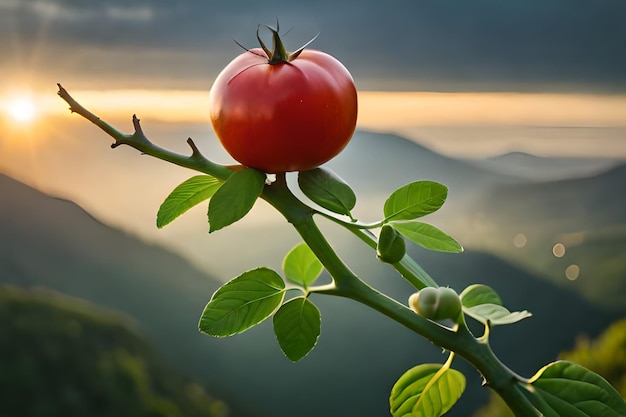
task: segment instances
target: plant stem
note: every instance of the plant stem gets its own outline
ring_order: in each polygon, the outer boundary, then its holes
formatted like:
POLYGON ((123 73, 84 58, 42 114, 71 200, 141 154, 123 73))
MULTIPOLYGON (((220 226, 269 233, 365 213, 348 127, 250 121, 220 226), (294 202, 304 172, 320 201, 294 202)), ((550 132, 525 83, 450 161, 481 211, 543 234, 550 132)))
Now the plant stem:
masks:
POLYGON ((224 180, 232 174, 232 170, 224 166, 215 163, 209 160, 202 155, 192 140, 190 138, 186 141, 192 150, 192 156, 180 155, 160 147, 151 142, 144 134, 140 124, 140 120, 133 114, 132 120, 135 132, 130 135, 122 133, 79 104, 59 83, 58 85, 59 89, 58 94, 70 107, 70 111, 80 115, 97 126, 116 141, 110 147, 115 148, 121 145, 127 145, 132 147, 143 153, 168 162, 214 176, 217 178, 224 180))
MULTIPOLYGON (((339 257, 318 228, 313 218, 314 211, 295 197, 287 187, 284 174, 277 176, 277 181, 265 189, 262 197, 275 207, 293 225, 333 278, 334 284, 310 288, 308 292, 346 297, 366 305, 428 339, 436 345, 455 353, 471 363, 484 377, 485 383, 501 395, 518 417, 537 417, 536 410, 520 390, 518 385, 524 380, 500 362, 487 343, 477 340, 469 331, 464 322, 456 330, 448 328, 418 315, 404 305, 371 287, 356 276, 339 257)), ((357 235, 372 247, 376 247, 375 238, 358 228, 357 235)))
MULTIPOLYGON (((406 254, 400 262, 392 264, 399 274, 414 286, 418 290, 428 286, 437 287, 438 285, 434 279, 412 258, 406 254)), ((348 229, 356 236, 367 244, 373 249, 376 250, 377 244, 376 238, 371 231, 356 227, 351 227, 343 223, 339 223, 348 229)))
MULTIPOLYGON (((279 174, 275 183, 265 187, 261 196, 278 210, 292 224, 319 259, 335 281, 330 285, 309 288, 309 292, 346 297, 366 305, 428 339, 437 345, 462 357, 470 363, 483 375, 486 384, 496 391, 508 404, 517 417, 536 417, 540 415, 522 391, 525 380, 517 375, 500 362, 485 341, 478 340, 472 335, 464 324, 452 329, 420 316, 401 303, 376 290, 358 278, 339 257, 319 229, 313 218, 315 211, 303 203, 288 189, 284 174, 279 174)), ((58 93, 70 106, 70 110, 92 122, 115 140, 113 148, 123 144, 128 145, 148 155, 225 180, 233 171, 229 168, 215 163, 203 157, 191 139, 187 141, 192 150, 192 156, 180 155, 156 146, 144 135, 137 117, 133 116, 134 133, 130 135, 123 134, 76 102, 60 84, 58 93)), ((406 255, 401 261, 392 266, 418 289, 427 286, 437 286, 436 282, 416 263, 406 255)), ((341 223, 372 248, 376 248, 376 238, 368 231, 341 223)))

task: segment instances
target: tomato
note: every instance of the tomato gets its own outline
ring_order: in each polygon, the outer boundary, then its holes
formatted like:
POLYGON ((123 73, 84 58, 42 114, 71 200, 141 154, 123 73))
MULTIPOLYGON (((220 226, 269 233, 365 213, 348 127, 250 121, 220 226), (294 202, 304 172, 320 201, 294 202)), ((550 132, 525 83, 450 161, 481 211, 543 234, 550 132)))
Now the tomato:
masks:
POLYGON ((227 65, 217 77, 210 91, 210 118, 215 132, 226 151, 236 160, 243 165, 269 173, 310 170, 326 162, 338 154, 347 145, 355 130, 357 115, 357 94, 353 79, 347 69, 335 58, 320 51, 304 49, 290 55, 286 52, 277 32, 271 28, 274 36, 274 51, 269 51, 260 40, 262 47, 244 52, 227 65))

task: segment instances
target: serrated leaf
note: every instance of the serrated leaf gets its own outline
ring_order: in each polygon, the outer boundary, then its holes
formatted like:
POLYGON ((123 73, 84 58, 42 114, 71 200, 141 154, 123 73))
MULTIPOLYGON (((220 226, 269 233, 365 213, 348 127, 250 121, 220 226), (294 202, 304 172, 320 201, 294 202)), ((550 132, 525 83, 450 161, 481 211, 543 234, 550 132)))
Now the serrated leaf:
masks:
POLYGON ((400 233, 408 239, 417 244, 427 249, 437 251, 458 253, 463 251, 462 246, 453 238, 434 226, 420 222, 413 221, 409 222, 393 222, 389 224, 400 233))
POLYGON ((421 364, 404 373, 393 386, 390 398, 390 410, 393 417, 439 417, 448 412, 458 400, 464 391, 466 382, 463 374, 451 368, 445 368, 439 364, 421 364))
POLYGON ((611 384, 599 375, 577 364, 566 361, 559 361, 550 364, 541 369, 530 381, 531 385, 534 389, 524 391, 534 405, 547 417, 553 416, 582 417, 621 417, 626 416, 626 404, 621 396, 611 384))
POLYGON ((298 183, 300 188, 305 195, 314 202, 322 207, 339 214, 351 216, 350 212, 356 206, 356 196, 354 192, 346 182, 329 169, 323 168, 316 168, 311 170, 299 172, 298 177, 298 183))
POLYGON ((224 182, 210 175, 199 175, 188 179, 176 187, 168 196, 160 206, 157 216, 157 227, 161 228, 170 223, 178 217, 196 205, 212 197, 224 182))
POLYGON ((489 322, 491 326, 511 324, 532 316, 532 314, 526 310, 511 312, 506 308, 500 305, 486 303, 488 304, 482 304, 471 307, 463 307, 464 312, 476 320, 486 325, 489 322))
POLYGON ((316 256, 306 243, 302 242, 291 249, 289 253, 284 258, 282 267, 285 274, 286 279, 295 284, 302 286, 306 288, 317 279, 323 270, 323 266, 316 256))
POLYGON ((385 221, 412 220, 437 211, 444 203, 447 197, 448 190, 446 186, 432 181, 418 181, 406 185, 393 192, 386 201, 383 209, 385 221))
POLYGON ((307 355, 315 346, 319 337, 321 329, 321 318, 319 310, 308 298, 303 297, 299 297, 291 300, 281 306, 274 316, 273 321, 275 333, 280 346, 285 355, 293 362, 298 361, 307 355))
POLYGON ((501 298, 491 287, 481 284, 474 284, 467 287, 460 295, 464 307, 472 307, 485 304, 503 305, 501 298))
POLYGON ((200 319, 199 328, 202 332, 218 337, 225 337, 240 333, 258 324, 273 314, 282 303, 285 293, 285 285, 283 279, 273 270, 262 267, 244 273, 228 282, 216 291, 204 310, 200 319))
POLYGON ((235 171, 215 193, 211 199, 209 204, 208 215, 210 228, 209 232, 213 232, 229 225, 239 220, 249 212, 262 191, 265 183, 266 175, 258 170, 248 168, 241 171, 235 171))

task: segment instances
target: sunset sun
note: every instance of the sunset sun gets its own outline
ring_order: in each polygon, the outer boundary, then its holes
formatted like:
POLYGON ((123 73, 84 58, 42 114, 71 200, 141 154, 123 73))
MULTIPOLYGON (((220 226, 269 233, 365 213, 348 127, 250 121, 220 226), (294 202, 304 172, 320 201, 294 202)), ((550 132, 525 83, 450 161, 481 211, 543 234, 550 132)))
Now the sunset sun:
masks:
POLYGON ((31 98, 25 96, 13 99, 7 106, 7 113, 14 121, 22 123, 28 123, 34 121, 37 115, 37 109, 34 102, 31 98))

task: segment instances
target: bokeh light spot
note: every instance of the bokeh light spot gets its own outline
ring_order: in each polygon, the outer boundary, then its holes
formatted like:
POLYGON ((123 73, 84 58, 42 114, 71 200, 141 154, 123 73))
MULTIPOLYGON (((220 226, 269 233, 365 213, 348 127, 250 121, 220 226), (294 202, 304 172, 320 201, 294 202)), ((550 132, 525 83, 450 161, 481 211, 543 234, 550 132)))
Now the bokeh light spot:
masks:
POLYGON ((514 237, 513 242, 514 246, 518 248, 522 248, 526 246, 527 242, 527 238, 524 233, 519 233, 514 237))
POLYGON ((572 264, 567 267, 565 271, 566 278, 571 281, 575 280, 579 277, 580 273, 580 269, 578 265, 574 264, 572 264))
POLYGON ((561 243, 556 243, 553 247, 552 251, 554 256, 560 258, 564 256, 566 251, 565 246, 561 243))

